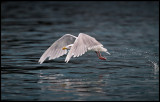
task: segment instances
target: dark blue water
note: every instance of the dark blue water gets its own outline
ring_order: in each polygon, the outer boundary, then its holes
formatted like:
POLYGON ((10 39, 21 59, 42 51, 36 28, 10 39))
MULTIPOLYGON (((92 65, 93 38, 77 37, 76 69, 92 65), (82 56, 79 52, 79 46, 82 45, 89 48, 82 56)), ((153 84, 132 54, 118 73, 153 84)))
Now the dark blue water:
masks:
POLYGON ((145 101, 159 101, 159 22, 159 5, 157 1, 151 2, 106 2, 41 2, 43 1, 35 2, 27 2, 23 1, 21 2, 2 2, 1 6, 1 84, 1 96, 2 100, 20 100, 31 101, 38 100, 36 101, 75 100, 85 100, 89 101, 94 100, 119 101, 127 101, 132 100, 136 101, 140 100, 145 101), (94 52, 89 52, 77 58, 73 58, 67 63, 64 62, 66 56, 64 56, 54 60, 46 61, 41 65, 37 62, 41 56, 48 47, 56 40, 67 33, 72 34, 76 36, 80 33, 85 33, 95 38, 105 46, 112 55, 108 55, 102 52, 103 56, 107 57, 107 61, 99 60, 94 52))

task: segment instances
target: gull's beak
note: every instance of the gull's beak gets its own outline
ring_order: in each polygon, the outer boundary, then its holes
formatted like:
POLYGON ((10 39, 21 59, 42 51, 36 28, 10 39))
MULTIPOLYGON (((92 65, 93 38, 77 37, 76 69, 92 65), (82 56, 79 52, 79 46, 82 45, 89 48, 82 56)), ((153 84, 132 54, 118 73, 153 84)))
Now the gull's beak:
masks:
POLYGON ((64 47, 61 49, 64 50, 68 48, 64 47))
POLYGON ((110 55, 112 55, 108 52, 105 52, 110 55))

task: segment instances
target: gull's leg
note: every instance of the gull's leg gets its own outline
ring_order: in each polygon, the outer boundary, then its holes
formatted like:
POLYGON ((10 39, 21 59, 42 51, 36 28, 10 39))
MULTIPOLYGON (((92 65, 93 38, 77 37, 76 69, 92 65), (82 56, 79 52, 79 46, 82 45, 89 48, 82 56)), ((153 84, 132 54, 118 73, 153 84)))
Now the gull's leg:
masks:
POLYGON ((97 55, 99 59, 99 54, 96 50, 95 52, 97 55))
POLYGON ((106 58, 101 56, 100 51, 98 51, 99 55, 99 59, 104 60, 106 60, 106 58))
POLYGON ((102 57, 100 51, 98 51, 100 57, 102 57))

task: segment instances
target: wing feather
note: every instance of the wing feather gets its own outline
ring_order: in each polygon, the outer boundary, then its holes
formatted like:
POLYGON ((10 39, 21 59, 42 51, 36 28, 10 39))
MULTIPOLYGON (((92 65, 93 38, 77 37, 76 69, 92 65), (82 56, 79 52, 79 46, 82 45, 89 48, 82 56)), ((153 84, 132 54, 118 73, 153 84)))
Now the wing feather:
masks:
POLYGON ((82 33, 80 33, 78 37, 75 41, 68 54, 65 60, 66 63, 68 63, 68 62, 72 56, 74 57, 78 57, 82 55, 90 49, 91 49, 95 46, 99 45, 104 46, 100 43, 94 38, 86 34, 82 33))
POLYGON ((62 48, 68 45, 73 44, 76 38, 76 37, 70 34, 66 34, 52 44, 43 54, 39 60, 40 64, 42 64, 48 56, 49 58, 49 60, 57 58, 67 53, 67 51, 66 50, 62 50, 62 48))

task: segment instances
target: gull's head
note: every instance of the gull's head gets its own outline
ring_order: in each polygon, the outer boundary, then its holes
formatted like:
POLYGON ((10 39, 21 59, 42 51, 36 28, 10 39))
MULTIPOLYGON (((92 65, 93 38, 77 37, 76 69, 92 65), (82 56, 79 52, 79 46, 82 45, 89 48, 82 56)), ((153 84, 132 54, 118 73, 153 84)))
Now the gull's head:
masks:
POLYGON ((68 48, 64 47, 63 46, 62 50, 66 50, 68 48))
POLYGON ((72 45, 73 47, 73 44, 69 44, 71 45, 68 45, 62 48, 62 50, 64 50, 69 49, 67 50, 71 49, 72 45))

